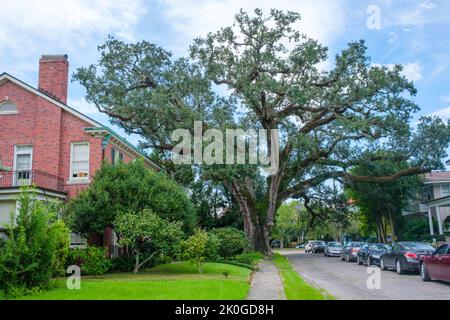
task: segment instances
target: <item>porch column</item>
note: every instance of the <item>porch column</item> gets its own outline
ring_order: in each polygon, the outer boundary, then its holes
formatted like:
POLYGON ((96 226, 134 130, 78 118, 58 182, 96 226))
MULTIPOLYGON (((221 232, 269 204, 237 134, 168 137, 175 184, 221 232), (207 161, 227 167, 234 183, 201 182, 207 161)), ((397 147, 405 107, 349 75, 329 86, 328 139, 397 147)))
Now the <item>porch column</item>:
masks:
POLYGON ((437 219, 438 221, 439 234, 442 235, 443 235, 443 228, 440 212, 440 208, 438 205, 436 208, 437 219))
POLYGON ((434 229, 433 225, 432 212, 430 207, 428 207, 428 215, 430 230, 430 234, 433 235, 434 235, 434 229))

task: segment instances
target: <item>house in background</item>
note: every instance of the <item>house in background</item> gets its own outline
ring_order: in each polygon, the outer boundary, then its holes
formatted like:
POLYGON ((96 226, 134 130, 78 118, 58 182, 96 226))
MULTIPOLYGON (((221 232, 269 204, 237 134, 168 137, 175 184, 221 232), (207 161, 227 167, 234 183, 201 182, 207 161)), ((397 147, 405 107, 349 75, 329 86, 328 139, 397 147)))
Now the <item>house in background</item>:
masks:
POLYGON ((434 172, 424 175, 423 180, 423 185, 417 201, 413 201, 404 214, 406 216, 424 216, 428 218, 430 229, 430 234, 433 235, 436 233, 443 235, 445 231, 450 231, 445 229, 445 225, 450 223, 450 171, 444 172, 434 172), (433 220, 437 221, 437 230, 434 229, 433 220))
MULTIPOLYGON (((69 64, 66 55, 43 55, 39 62, 39 81, 37 89, 6 73, 0 74, 0 233, 4 224, 10 221, 11 213, 15 213, 21 185, 36 185, 38 199, 67 200, 88 186, 94 174, 100 167, 103 161, 115 162, 120 160, 127 162, 142 156, 148 168, 159 171, 160 167, 139 150, 113 131, 67 105, 68 76, 69 64)), ((104 233, 96 238, 98 243, 108 247, 114 246, 114 236, 112 230, 106 229, 104 233)), ((76 242, 76 236, 72 240, 76 242)))

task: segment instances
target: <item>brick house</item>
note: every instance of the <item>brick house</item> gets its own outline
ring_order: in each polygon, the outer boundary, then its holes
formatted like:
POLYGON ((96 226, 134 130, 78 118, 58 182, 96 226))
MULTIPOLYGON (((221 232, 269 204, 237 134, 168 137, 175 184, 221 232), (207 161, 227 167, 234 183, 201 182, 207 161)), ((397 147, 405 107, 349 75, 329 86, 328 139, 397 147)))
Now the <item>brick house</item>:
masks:
MULTIPOLYGON (((104 161, 115 162, 119 160, 126 162, 142 156, 148 168, 159 171, 160 167, 149 159, 143 153, 113 131, 67 105, 68 75, 69 64, 66 55, 43 55, 39 62, 39 81, 37 89, 6 73, 0 74, 0 234, 2 226, 10 220, 11 213, 15 212, 17 205, 16 199, 20 193, 20 186, 34 184, 37 188, 37 197, 41 199, 57 199, 65 201, 89 185, 92 177, 104 161)), ((105 246, 112 246, 114 241, 112 231, 105 230, 99 241, 105 246)))

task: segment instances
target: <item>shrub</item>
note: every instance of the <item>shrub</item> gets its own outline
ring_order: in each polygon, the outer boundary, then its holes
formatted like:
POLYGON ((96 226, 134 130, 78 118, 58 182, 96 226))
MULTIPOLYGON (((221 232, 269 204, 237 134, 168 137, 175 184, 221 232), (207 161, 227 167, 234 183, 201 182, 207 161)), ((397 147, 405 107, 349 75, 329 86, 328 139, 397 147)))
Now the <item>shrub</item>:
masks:
POLYGON ((52 275, 60 273, 67 255, 69 233, 63 222, 58 220, 56 207, 43 201, 39 201, 34 198, 32 189, 24 188, 19 199, 20 207, 15 225, 12 218, 7 231, 9 237, 4 243, 0 253, 0 293, 7 297, 13 297, 19 294, 47 287, 52 275))
POLYGON ((264 258, 263 254, 258 252, 247 252, 233 257, 233 261, 236 261, 241 263, 246 264, 253 266, 257 264, 260 260, 264 258))
POLYGON ((216 237, 212 235, 208 235, 208 233, 202 230, 198 229, 195 234, 191 236, 185 240, 181 243, 181 257, 182 259, 191 261, 191 263, 195 264, 197 268, 199 273, 203 273, 203 266, 206 260, 209 259, 213 260, 217 258, 218 254, 219 241, 216 237))
POLYGON ((114 272, 129 272, 133 271, 135 264, 135 258, 131 256, 119 256, 121 257, 116 257, 112 259, 111 260, 111 267, 109 271, 114 272))
POLYGON ((237 229, 229 227, 214 229, 210 233, 216 236, 219 240, 219 255, 224 258, 228 259, 237 254, 243 253, 244 249, 249 248, 249 244, 244 233, 237 229))
POLYGON ((69 261, 68 265, 72 264, 80 266, 82 274, 89 275, 98 275, 102 274, 106 272, 110 269, 111 265, 111 260, 106 257, 107 252, 105 248, 93 246, 87 246, 86 249, 73 249, 71 252, 69 261))

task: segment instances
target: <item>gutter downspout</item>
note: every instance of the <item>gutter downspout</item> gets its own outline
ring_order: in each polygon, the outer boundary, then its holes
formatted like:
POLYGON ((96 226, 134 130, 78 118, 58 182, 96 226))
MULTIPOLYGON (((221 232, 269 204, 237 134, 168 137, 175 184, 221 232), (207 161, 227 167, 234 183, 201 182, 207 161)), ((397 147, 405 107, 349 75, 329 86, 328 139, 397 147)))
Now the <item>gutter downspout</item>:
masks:
POLYGON ((107 146, 109 141, 111 138, 111 134, 107 134, 102 141, 102 162, 104 161, 105 157, 105 150, 107 146))

